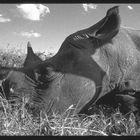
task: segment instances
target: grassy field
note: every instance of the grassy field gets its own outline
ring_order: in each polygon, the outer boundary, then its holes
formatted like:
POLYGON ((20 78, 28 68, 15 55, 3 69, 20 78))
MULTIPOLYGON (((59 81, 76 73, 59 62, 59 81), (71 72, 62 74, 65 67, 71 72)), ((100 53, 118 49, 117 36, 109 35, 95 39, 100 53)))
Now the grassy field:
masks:
MULTIPOLYGON (((106 115, 106 107, 102 107, 102 106, 96 108, 99 110, 98 113, 95 113, 89 116, 84 116, 83 114, 82 118, 77 117, 79 116, 70 115, 70 111, 74 111, 74 107, 72 106, 69 107, 64 114, 60 115, 59 115, 54 112, 53 115, 49 116, 44 112, 40 112, 40 114, 35 118, 31 115, 33 114, 28 113, 25 107, 25 100, 23 97, 22 102, 18 102, 14 104, 13 104, 8 101, 3 97, 0 97, 0 134, 1 136, 5 135, 7 136, 12 135, 26 135, 51 136, 71 136, 76 135, 81 136, 86 135, 86 136, 90 135, 95 136, 111 136, 109 135, 118 136, 123 136, 134 135, 132 136, 140 135, 140 130, 139 126, 135 123, 136 118, 134 114, 133 113, 129 113, 125 115, 122 115, 118 108, 111 113, 106 115)), ((22 66, 23 63, 25 58, 25 54, 23 53, 19 53, 18 55, 19 50, 9 50, 6 52, 1 50, 0 53, 0 64, 4 66, 22 66)), ((38 53, 38 54, 41 58, 42 53, 38 53)))
POLYGON ((30 114, 29 114, 25 108, 25 103, 15 104, 14 108, 6 99, 0 98, 1 107, 0 108, 0 135, 9 135, 24 135, 51 136, 71 136, 76 135, 81 136, 85 135, 100 136, 111 136, 109 135, 118 136, 139 135, 139 129, 136 123, 135 122, 135 117, 133 113, 129 113, 129 117, 126 118, 124 114, 123 116, 119 110, 118 110, 114 113, 113 113, 109 116, 105 116, 105 115, 102 109, 99 114, 95 114, 88 116, 83 116, 83 120, 78 117, 79 116, 69 115, 71 111, 75 110, 71 106, 64 114, 60 115, 54 113, 53 115, 49 116, 44 112, 40 112, 39 116, 35 118, 30 114))

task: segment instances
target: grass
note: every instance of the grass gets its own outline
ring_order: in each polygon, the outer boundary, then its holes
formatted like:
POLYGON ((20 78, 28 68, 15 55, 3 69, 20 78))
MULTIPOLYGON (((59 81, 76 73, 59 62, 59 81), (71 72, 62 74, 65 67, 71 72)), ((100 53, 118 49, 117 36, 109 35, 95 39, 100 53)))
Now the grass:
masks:
POLYGON ((22 136, 20 135, 47 136, 79 136, 111 136, 109 135, 118 136, 127 136, 129 135, 134 136, 139 135, 139 129, 136 123, 135 122, 135 117, 133 113, 129 113, 129 117, 125 117, 125 115, 123 115, 118 110, 109 116, 105 116, 104 112, 101 109, 99 114, 95 114, 88 116, 84 116, 81 120, 78 116, 70 115, 70 111, 75 110, 72 107, 68 108, 66 112, 63 113, 65 114, 59 115, 53 112, 53 114, 49 116, 44 112, 40 112, 40 113, 39 117, 35 118, 30 114, 27 111, 23 102, 17 103, 15 103, 15 107, 5 99, 1 97, 0 100, 0 134, 1 136, 5 135, 7 136, 12 135, 17 135, 22 136))
MULTIPOLYGON (((7 136, 12 135, 17 135, 21 136, 22 135, 45 136, 71 136, 75 135, 82 136, 111 136, 109 135, 118 136, 123 136, 134 135, 132 136, 140 135, 140 129, 138 125, 136 123, 136 118, 134 114, 130 113, 126 115, 122 115, 122 114, 119 110, 119 109, 113 111, 109 114, 105 113, 108 108, 102 106, 98 107, 97 106, 98 113, 95 113, 89 116, 83 115, 80 119, 78 116, 74 115, 70 115, 70 111, 74 111, 74 107, 72 106, 69 107, 64 114, 60 115, 59 115, 54 112, 51 116, 47 115, 44 111, 40 112, 39 116, 35 118, 29 113, 28 112, 25 107, 25 99, 23 98, 21 102, 17 101, 13 104, 12 102, 8 101, 3 97, 0 96, 0 134, 1 136, 5 135, 7 136)), ((21 52, 18 56, 17 50, 13 50, 11 49, 6 52, 1 50, 0 53, 0 64, 4 66, 23 66, 20 64, 23 64, 25 58, 25 54, 21 52)), ((42 53, 38 53, 38 54, 41 58, 42 53)), ((19 49, 18 52, 20 51, 19 49)))
MULTIPOLYGON (((16 49, 12 47, 10 49, 10 47, 5 50, 6 49, 0 49, 0 64, 3 66, 12 66, 21 67, 24 62, 26 56, 24 51, 20 48, 16 48, 16 49)), ((48 53, 48 55, 45 54, 45 52, 37 52, 36 54, 42 59, 44 60, 49 58, 50 56, 54 56, 53 55, 52 53, 48 53)))

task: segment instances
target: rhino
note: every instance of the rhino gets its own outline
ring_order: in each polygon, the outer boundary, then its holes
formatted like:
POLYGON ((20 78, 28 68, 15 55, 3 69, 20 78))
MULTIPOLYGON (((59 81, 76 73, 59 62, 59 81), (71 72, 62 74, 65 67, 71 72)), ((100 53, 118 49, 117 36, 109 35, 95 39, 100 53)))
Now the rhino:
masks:
POLYGON ((30 102, 35 108, 35 106, 40 108, 40 110, 44 110, 48 113, 54 112, 58 112, 60 114, 64 113, 72 104, 75 108, 75 113, 80 114, 85 113, 89 106, 93 105, 101 98, 113 90, 117 87, 121 92, 126 90, 129 91, 139 91, 140 89, 140 31, 129 28, 125 28, 121 26, 121 19, 119 13, 119 7, 115 6, 107 10, 105 17, 95 24, 85 29, 80 30, 71 34, 67 37, 65 39, 57 53, 52 57, 45 61, 35 60, 31 57, 27 57, 26 62, 22 68, 10 67, 1 67, 1 71, 2 70, 6 72, 11 72, 11 74, 9 73, 6 79, 8 81, 13 81, 11 85, 7 88, 12 89, 13 93, 20 92, 19 88, 20 89, 30 90, 31 94, 30 98, 30 102))

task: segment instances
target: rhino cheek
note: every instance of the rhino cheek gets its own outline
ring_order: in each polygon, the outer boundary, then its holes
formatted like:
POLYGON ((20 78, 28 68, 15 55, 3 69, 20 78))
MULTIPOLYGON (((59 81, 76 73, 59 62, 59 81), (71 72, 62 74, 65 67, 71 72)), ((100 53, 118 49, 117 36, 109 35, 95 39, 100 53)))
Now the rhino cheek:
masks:
POLYGON ((69 106, 74 105, 75 108, 76 106, 76 112, 78 112, 94 97, 97 89, 95 82, 87 78, 73 75, 66 75, 64 79, 61 86, 61 89, 59 102, 61 102, 63 107, 66 108, 71 107, 69 106))
MULTIPOLYGON (((82 86, 80 91, 84 94, 81 94, 81 96, 78 101, 76 107, 77 108, 76 113, 80 112, 81 109, 92 100, 94 100, 94 97, 96 100, 96 96, 98 99, 98 95, 96 95, 98 87, 96 86, 95 82, 91 81, 87 81, 83 86, 83 88, 82 86)), ((94 104, 94 101, 93 102, 94 104)))

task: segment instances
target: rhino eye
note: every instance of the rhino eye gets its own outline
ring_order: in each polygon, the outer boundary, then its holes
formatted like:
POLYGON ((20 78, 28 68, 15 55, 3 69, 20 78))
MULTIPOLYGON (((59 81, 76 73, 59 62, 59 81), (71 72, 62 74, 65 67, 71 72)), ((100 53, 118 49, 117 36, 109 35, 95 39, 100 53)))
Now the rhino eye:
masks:
POLYGON ((10 88, 10 92, 13 93, 14 93, 14 89, 12 88, 10 88))

